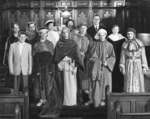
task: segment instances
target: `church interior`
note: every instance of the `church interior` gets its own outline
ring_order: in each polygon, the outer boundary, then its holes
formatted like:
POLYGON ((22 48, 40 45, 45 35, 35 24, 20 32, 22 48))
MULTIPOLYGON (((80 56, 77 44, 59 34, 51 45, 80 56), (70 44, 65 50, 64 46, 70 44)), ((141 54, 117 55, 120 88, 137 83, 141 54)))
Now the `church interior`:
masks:
MULTIPOLYGON (((41 108, 36 107, 33 97, 32 85, 33 81, 31 79, 29 82, 29 95, 19 94, 21 95, 12 95, 11 92, 12 92, 8 67, 8 64, 3 61, 7 59, 5 59, 6 41, 8 37, 11 33, 11 24, 17 22, 22 30, 26 30, 27 23, 30 21, 36 23, 38 28, 42 27, 46 20, 50 19, 54 19, 57 26, 65 24, 68 19, 73 19, 75 26, 79 26, 81 24, 86 23, 89 28, 92 24, 94 15, 99 15, 102 23, 105 24, 108 29, 108 34, 111 30, 112 25, 118 24, 120 28, 120 32, 126 37, 126 31, 128 27, 132 27, 136 29, 137 36, 143 43, 145 47, 146 55, 149 68, 150 66, 150 7, 150 0, 0 0, 0 119, 56 119, 119 119, 150 119, 150 73, 144 77, 145 83, 145 93, 138 93, 110 92, 106 92, 106 105, 99 108, 94 108, 89 106, 85 106, 81 105, 77 106, 62 107, 58 116, 54 115, 40 115, 41 108)), ((87 98, 87 95, 84 96, 87 98)))

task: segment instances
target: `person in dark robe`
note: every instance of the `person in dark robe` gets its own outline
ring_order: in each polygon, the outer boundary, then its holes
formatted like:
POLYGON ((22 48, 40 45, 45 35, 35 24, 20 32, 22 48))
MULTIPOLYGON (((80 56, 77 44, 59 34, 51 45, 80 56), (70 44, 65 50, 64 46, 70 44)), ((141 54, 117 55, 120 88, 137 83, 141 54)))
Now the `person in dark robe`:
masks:
POLYGON ((87 33, 91 38, 91 40, 95 40, 95 36, 98 30, 102 28, 105 28, 106 29, 105 25, 100 22, 100 16, 99 15, 95 15, 93 19, 93 25, 91 26, 87 29, 87 33))
POLYGON ((81 67, 82 70, 84 68, 83 61, 80 54, 78 46, 75 41, 70 38, 70 32, 69 28, 65 27, 62 30, 62 36, 60 40, 58 42, 56 46, 54 58, 55 63, 58 65, 58 69, 63 72, 61 79, 62 80, 64 85, 63 90, 63 105, 68 106, 72 106, 77 105, 77 81, 76 76, 77 68, 80 67, 81 67))
POLYGON ((37 106, 42 106, 42 111, 41 109, 40 115, 41 117, 47 115, 53 117, 57 116, 60 106, 60 102, 59 93, 57 86, 57 84, 55 78, 55 66, 53 61, 54 49, 53 43, 48 40, 47 41, 48 29, 41 29, 40 32, 40 37, 41 35, 40 41, 35 44, 33 50, 34 62, 35 60, 34 67, 34 71, 39 78, 40 90, 39 88, 40 94, 40 100, 37 104, 37 106))
POLYGON ((15 23, 13 24, 12 25, 12 32, 8 38, 7 39, 5 44, 5 48, 3 60, 3 64, 7 65, 8 63, 8 55, 9 49, 11 44, 18 41, 19 40, 18 37, 20 29, 19 24, 15 23))
POLYGON ((37 106, 41 106, 41 105, 46 103, 48 96, 48 87, 51 85, 48 85, 48 81, 50 80, 49 78, 53 76, 51 76, 53 72, 52 65, 52 58, 54 51, 53 44, 49 41, 45 38, 47 38, 47 34, 48 30, 46 29, 42 29, 38 32, 40 32, 40 37, 41 35, 40 41, 36 43, 35 44, 33 48, 34 64, 34 73, 39 76, 40 82, 39 81, 40 85, 40 100, 37 104, 37 106))
POLYGON ((31 44, 33 47, 34 45, 38 40, 39 42, 39 36, 37 28, 35 23, 33 22, 28 22, 28 25, 26 33, 27 33, 28 39, 25 41, 31 44))
POLYGON ((120 59, 121 49, 122 45, 125 41, 126 38, 121 34, 119 33, 119 29, 120 29, 118 25, 114 25, 112 28, 112 33, 109 35, 107 40, 113 45, 116 57, 116 61, 113 72, 112 73, 112 92, 123 92, 123 78, 124 80, 122 73, 120 71, 119 65, 120 59))
MULTIPOLYGON (((11 29, 12 27, 11 32, 7 39, 6 39, 4 52, 3 59, 3 65, 4 65, 8 66, 8 57, 10 45, 15 42, 19 41, 18 35, 19 36, 20 27, 18 23, 13 23, 11 29)), ((9 88, 13 88, 14 81, 13 78, 14 80, 13 76, 8 73, 7 76, 6 80, 6 84, 9 88)))
POLYGON ((110 91, 111 93, 112 87, 112 72, 114 67, 115 61, 115 55, 114 50, 112 44, 107 41, 106 39, 107 31, 104 29, 100 29, 97 33, 95 37, 96 41, 94 41, 90 42, 86 57, 88 61, 88 73, 90 78, 91 86, 91 102, 95 103, 94 104, 94 107, 104 106, 105 105, 106 97, 105 92, 106 94, 106 89, 110 91))

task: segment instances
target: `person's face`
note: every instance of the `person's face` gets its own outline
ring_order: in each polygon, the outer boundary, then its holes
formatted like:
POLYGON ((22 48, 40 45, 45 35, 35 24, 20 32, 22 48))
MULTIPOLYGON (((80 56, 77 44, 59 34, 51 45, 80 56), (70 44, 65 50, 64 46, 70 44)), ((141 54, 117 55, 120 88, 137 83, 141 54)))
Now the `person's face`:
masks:
POLYGON ((86 34, 87 28, 87 26, 81 26, 80 31, 81 34, 86 34))
POLYGON ((31 24, 30 23, 29 28, 31 31, 35 31, 36 27, 35 28, 35 24, 31 24))
POLYGON ((112 28, 112 33, 114 34, 119 33, 119 28, 120 27, 116 26, 112 28))
POLYGON ((25 41, 27 37, 25 34, 20 34, 19 39, 19 40, 21 43, 25 42, 25 41))
POLYGON ((95 16, 93 19, 93 24, 95 25, 99 25, 100 21, 100 17, 99 16, 95 16))
POLYGON ((48 25, 48 29, 51 30, 53 29, 54 25, 53 21, 52 23, 49 23, 48 25))
POLYGON ((18 33, 20 29, 18 24, 14 24, 14 25, 13 29, 14 33, 18 33))
POLYGON ((72 28, 74 24, 73 21, 69 21, 68 23, 68 27, 71 28, 72 28))
POLYGON ((102 41, 104 41, 106 38, 106 34, 104 33, 100 33, 99 35, 99 39, 102 41))
POLYGON ((62 34, 63 38, 65 39, 69 39, 69 31, 67 29, 63 29, 62 34))
POLYGON ((134 33, 129 31, 128 33, 127 31, 127 38, 130 40, 134 39, 135 35, 134 33))
POLYGON ((41 39, 42 40, 46 40, 48 35, 47 32, 42 32, 40 33, 41 39))

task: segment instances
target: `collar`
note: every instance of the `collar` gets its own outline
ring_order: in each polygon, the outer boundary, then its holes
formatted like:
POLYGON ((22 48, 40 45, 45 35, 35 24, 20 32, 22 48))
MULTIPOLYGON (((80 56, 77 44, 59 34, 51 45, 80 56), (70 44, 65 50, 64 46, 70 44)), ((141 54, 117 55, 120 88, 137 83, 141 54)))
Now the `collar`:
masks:
POLYGON ((18 41, 19 46, 20 45, 24 45, 26 43, 24 42, 22 43, 18 41))
POLYGON ((99 28, 99 25, 94 25, 95 28, 99 28))

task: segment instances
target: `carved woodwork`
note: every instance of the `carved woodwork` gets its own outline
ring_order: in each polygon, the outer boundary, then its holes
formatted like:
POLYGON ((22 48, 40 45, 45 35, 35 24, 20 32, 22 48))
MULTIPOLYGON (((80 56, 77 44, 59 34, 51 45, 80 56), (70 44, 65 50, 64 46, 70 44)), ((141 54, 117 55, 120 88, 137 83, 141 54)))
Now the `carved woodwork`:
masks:
POLYGON ((140 93, 142 94, 136 93, 111 93, 108 97, 108 102, 107 113, 107 117, 108 115, 107 119, 149 119, 150 117, 150 94, 148 93, 140 93))
POLYGON ((7 118, 22 119, 29 119, 24 117, 28 117, 25 115, 28 115, 25 110, 27 109, 25 107, 26 103, 25 105, 25 100, 24 95, 15 96, 13 95, 0 95, 0 118, 7 118))

